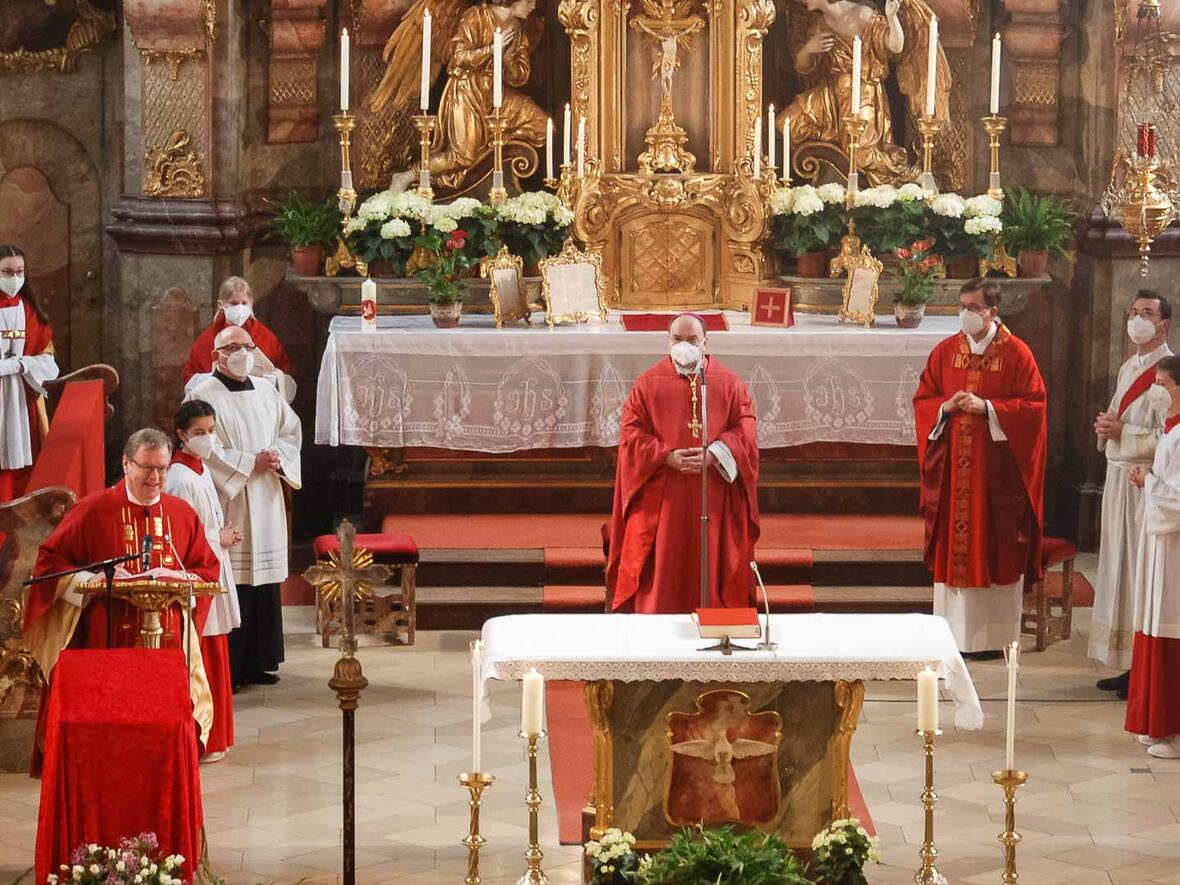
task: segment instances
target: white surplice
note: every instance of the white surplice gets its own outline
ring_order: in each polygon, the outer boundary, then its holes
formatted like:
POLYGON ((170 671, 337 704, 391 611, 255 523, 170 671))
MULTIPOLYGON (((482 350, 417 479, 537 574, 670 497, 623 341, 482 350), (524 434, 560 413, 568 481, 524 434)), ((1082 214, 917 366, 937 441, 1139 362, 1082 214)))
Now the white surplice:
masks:
POLYGON ((243 541, 228 551, 236 584, 256 586, 283 582, 289 576, 287 519, 282 482, 297 490, 301 485, 300 455, 302 436, 299 419, 273 384, 258 378, 250 379, 251 389, 229 390, 216 374, 193 389, 186 398, 207 401, 216 411, 216 431, 220 444, 207 463, 220 498, 225 518, 242 532, 243 541), (255 455, 270 448, 279 454, 281 473, 255 470, 255 455))
MULTIPOLYGON (((254 351, 255 357, 254 365, 249 376, 253 378, 259 378, 267 380, 276 387, 288 403, 292 402, 297 392, 297 386, 293 377, 274 366, 271 361, 259 347, 254 351)), ((193 374, 185 384, 184 393, 187 398, 199 384, 213 377, 213 372, 199 372, 193 374)))
MULTIPOLYGON (((1088 657, 1109 666, 1125 670, 1130 668, 1136 623, 1133 615, 1137 609, 1135 571, 1143 518, 1143 491, 1129 482, 1129 471, 1136 466, 1150 467, 1168 410, 1152 408, 1148 395, 1141 395, 1132 402, 1121 417, 1125 421, 1120 440, 1098 441, 1098 447, 1107 457, 1107 469, 1102 501, 1101 534, 1088 657)), ((1120 369, 1108 412, 1116 414, 1122 399, 1135 380, 1161 359, 1173 353, 1165 344, 1148 354, 1131 356, 1120 369)))
POLYGON ((181 498, 190 504, 197 514, 211 548, 217 556, 221 565, 220 582, 225 590, 213 598, 208 617, 202 635, 213 636, 227 634, 241 624, 240 612, 233 572, 229 557, 229 549, 221 545, 220 534, 224 524, 221 502, 208 467, 199 474, 183 463, 175 462, 170 465, 165 483, 165 492, 181 498))
POLYGON ((29 356, 24 355, 26 323, 25 306, 23 300, 10 307, 0 308, 0 330, 16 333, 18 337, 0 337, 0 359, 19 358, 21 365, 21 373, 0 377, 0 469, 16 470, 33 465, 32 429, 29 425, 28 397, 30 390, 34 396, 44 396, 43 382, 58 378, 59 370, 52 352, 29 356))
POLYGON ((1145 479, 1143 530, 1138 551, 1136 577, 1139 588, 1135 618, 1136 629, 1150 637, 1180 640, 1180 426, 1176 426, 1160 438, 1151 470, 1145 479))

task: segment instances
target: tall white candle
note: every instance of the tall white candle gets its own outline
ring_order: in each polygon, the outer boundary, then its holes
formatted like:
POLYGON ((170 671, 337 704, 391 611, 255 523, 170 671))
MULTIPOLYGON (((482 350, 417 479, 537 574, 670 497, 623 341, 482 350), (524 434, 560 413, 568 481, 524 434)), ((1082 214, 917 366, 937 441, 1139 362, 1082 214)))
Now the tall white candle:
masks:
POLYGON ((939 678, 937 673, 928 666, 917 674, 917 730, 924 732, 937 732, 939 727, 939 713, 938 709, 939 691, 939 678))
POLYGON ((571 107, 569 102, 565 103, 564 116, 563 165, 568 167, 571 162, 571 107))
POLYGON ((543 729, 544 691, 544 681, 541 675, 533 668, 522 679, 522 699, 521 732, 527 735, 536 735, 541 733, 543 729))
POLYGON ((578 124, 577 168, 577 174, 579 178, 583 177, 585 173, 586 133, 586 121, 585 117, 579 117, 578 124))
POLYGON ((862 42, 858 34, 853 41, 853 62, 851 78, 851 112, 854 116, 860 114, 861 99, 862 42))
POLYGON ((482 690, 481 668, 482 664, 482 641, 478 639, 472 643, 471 649, 472 653, 471 658, 473 678, 473 727, 472 772, 481 772, 481 712, 482 690))
POLYGON ((761 178, 762 140, 762 117, 757 117, 754 136, 753 159, 753 174, 755 179, 761 178))
POLYGON ((782 177, 785 184, 789 185, 790 179, 791 147, 790 118, 786 117, 783 124, 783 168, 782 177))
POLYGON ((935 113, 938 44, 939 34, 939 25, 937 16, 932 16, 929 25, 927 69, 926 100, 925 113, 927 117, 933 117, 935 113))
POLYGON ((553 153, 554 125, 551 117, 547 119, 546 130, 546 170, 545 175, 547 179, 553 179, 553 153))
POLYGON ((990 115, 998 115, 999 107, 1000 83, 1000 71, 1002 46, 1000 34, 997 32, 993 38, 992 47, 991 72, 990 95, 990 115))
POLYGON ((493 43, 493 107, 498 110, 502 106, 503 94, 503 34, 501 28, 497 27, 494 34, 493 43))
POLYGON ((429 110, 430 88, 432 28, 432 16, 429 9, 424 9, 422 29, 423 33, 422 46, 420 91, 420 108, 424 114, 429 110))
POLYGON ((350 65, 350 44, 348 31, 346 27, 341 31, 340 40, 340 111, 347 111, 349 107, 350 92, 349 87, 350 65))
POLYGON ((773 103, 769 105, 767 130, 768 152, 768 164, 772 172, 776 169, 776 150, 777 140, 775 130, 775 109, 773 103))
POLYGON ((1008 671, 1007 717, 1005 766, 1009 770, 1014 769, 1015 719, 1016 711, 1017 672, 1019 665, 1020 646, 1019 642, 1012 642, 1008 647, 1007 663, 1008 671))

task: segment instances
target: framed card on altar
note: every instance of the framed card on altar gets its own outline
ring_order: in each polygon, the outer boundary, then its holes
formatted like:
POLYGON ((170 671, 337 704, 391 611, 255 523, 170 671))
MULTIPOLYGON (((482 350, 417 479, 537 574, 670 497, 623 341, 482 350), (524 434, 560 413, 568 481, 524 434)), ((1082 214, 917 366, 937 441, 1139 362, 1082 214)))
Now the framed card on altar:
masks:
POLYGON ((875 307, 879 294, 879 279, 884 266, 859 239, 849 235, 842 241, 840 254, 831 262, 831 275, 836 276, 843 272, 847 275, 843 289, 839 320, 852 322, 868 328, 875 323, 875 307))
POLYGON ((791 300, 791 288, 787 288, 761 288, 756 291, 752 306, 750 324, 756 326, 766 326, 784 328, 794 325, 793 306, 791 300))
POLYGON ((600 254, 593 252, 584 252, 576 248, 572 239, 567 239, 561 252, 540 262, 542 278, 542 295, 545 306, 546 323, 550 326, 559 324, 584 323, 595 317, 605 323, 607 316, 600 254))
POLYGON ((522 276, 522 259, 509 253, 506 247, 502 247, 494 257, 486 257, 480 261, 480 275, 490 281, 490 297, 494 308, 496 327, 501 328, 504 323, 523 319, 527 325, 531 323, 531 313, 522 276))

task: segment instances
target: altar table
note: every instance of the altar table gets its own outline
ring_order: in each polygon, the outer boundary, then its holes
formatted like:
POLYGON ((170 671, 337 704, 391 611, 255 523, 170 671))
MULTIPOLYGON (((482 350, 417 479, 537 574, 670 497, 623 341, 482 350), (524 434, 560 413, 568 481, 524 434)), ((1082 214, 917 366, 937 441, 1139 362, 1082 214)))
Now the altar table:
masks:
POLYGON ((708 652, 687 615, 606 615, 518 615, 491 619, 483 625, 483 679, 516 680, 533 667, 548 680, 586 680, 586 698, 596 742, 592 838, 611 826, 630 830, 643 848, 660 848, 678 828, 696 821, 737 824, 775 832, 791 847, 807 848, 814 834, 836 818, 847 816, 849 749, 863 703, 864 680, 911 680, 927 665, 939 673, 955 706, 955 725, 969 730, 983 727, 979 698, 945 620, 922 614, 831 614, 775 615, 770 620, 774 651, 708 652))
MULTIPOLYGON (((490 315, 465 315, 456 330, 437 330, 427 316, 378 316, 376 331, 362 332, 359 317, 334 316, 319 374, 315 442, 381 448, 432 447, 493 453, 549 448, 617 446, 622 404, 636 377, 667 352, 666 332, 624 332, 617 311, 606 322, 548 328, 538 314, 531 327, 520 323, 496 329, 490 315)), ((744 378, 756 403, 759 447, 765 449, 824 442, 914 445, 912 398, 927 358, 936 343, 958 330, 957 317, 927 317, 918 330, 899 330, 891 316, 881 315, 872 329, 838 323, 835 316, 798 314, 792 329, 750 326, 748 313, 726 312, 730 330, 709 335, 709 350, 744 378)))

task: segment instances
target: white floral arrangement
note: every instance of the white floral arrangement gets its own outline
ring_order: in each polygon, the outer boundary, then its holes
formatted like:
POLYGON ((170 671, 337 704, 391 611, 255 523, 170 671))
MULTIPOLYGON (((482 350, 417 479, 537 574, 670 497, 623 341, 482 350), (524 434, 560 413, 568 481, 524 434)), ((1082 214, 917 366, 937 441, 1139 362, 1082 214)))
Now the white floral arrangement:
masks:
POLYGON ((585 843, 585 853, 590 862, 592 875, 591 880, 592 885, 605 885, 633 881, 639 866, 639 859, 634 850, 636 839, 631 833, 615 828, 610 828, 604 832, 600 839, 585 843))
POLYGON ((506 200, 495 209, 496 218, 520 224, 541 225, 552 222, 559 227, 566 228, 574 221, 574 214, 557 196, 543 191, 538 192, 526 192, 506 200))
POLYGON ((795 214, 805 216, 814 214, 822 210, 827 206, 842 205, 845 200, 846 187, 838 183, 829 183, 818 186, 806 185, 778 188, 771 194, 770 207, 773 215, 788 215, 795 214))
POLYGON ((69 864, 62 864, 59 873, 47 876, 47 885, 144 885, 181 885, 186 880, 182 868, 186 859, 181 855, 170 855, 160 858, 158 841, 154 833, 143 833, 134 838, 123 839, 116 848, 103 847, 93 843, 78 846, 71 855, 69 864))
POLYGON ((814 855, 812 871, 818 872, 820 881, 834 885, 864 885, 867 881, 862 870, 866 862, 881 863, 878 840, 867 831, 856 818, 833 820, 830 825, 815 836, 811 845, 814 855))

